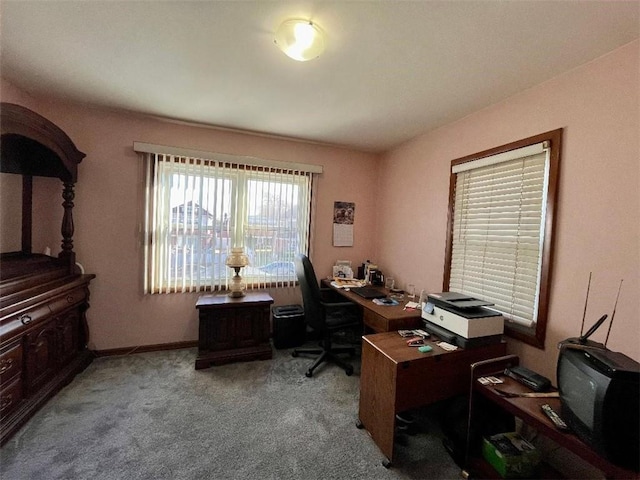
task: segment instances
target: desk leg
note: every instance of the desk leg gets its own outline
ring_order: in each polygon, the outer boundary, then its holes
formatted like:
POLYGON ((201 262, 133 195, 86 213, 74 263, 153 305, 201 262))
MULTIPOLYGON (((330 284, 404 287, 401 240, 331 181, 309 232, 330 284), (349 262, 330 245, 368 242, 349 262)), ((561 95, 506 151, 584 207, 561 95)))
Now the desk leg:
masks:
POLYGON ((393 362, 367 342, 363 341, 362 349, 359 412, 359 421, 369 433, 378 447, 387 458, 382 464, 388 468, 393 460, 393 453, 395 429, 396 377, 396 368, 393 362))

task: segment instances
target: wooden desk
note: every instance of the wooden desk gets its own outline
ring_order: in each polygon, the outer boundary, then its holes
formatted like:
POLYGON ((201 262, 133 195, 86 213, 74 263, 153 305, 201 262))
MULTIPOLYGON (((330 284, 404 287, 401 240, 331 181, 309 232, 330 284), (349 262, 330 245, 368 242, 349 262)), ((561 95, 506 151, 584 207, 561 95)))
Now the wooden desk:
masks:
POLYGON ((416 347, 408 347, 405 340, 394 331, 363 336, 362 348, 359 414, 359 426, 364 426, 387 459, 383 463, 387 468, 393 460, 395 417, 397 413, 423 406, 464 393, 468 392, 470 384, 470 365, 481 360, 502 356, 506 350, 506 344, 502 343, 470 349, 461 349, 451 352, 446 351, 436 345, 434 340, 426 342, 434 349, 429 353, 420 353, 416 347))
MULTIPOLYGON (((363 322, 365 329, 365 333, 376 333, 394 331, 401 329, 416 329, 422 327, 421 310, 403 310, 404 306, 408 300, 399 300, 399 305, 391 306, 376 305, 371 299, 366 299, 348 290, 336 288, 330 285, 330 280, 322 279, 322 286, 331 288, 350 301, 357 304, 362 308, 363 322)), ((375 287, 388 293, 388 290, 383 287, 375 287)))
POLYGON ((199 329, 198 352, 195 364, 196 369, 208 368, 211 364, 217 365, 234 361, 264 359, 272 359, 272 351, 269 339, 269 329, 270 307, 273 302, 272 297, 266 293, 258 292, 248 292, 244 297, 232 298, 225 294, 210 294, 202 295, 197 302, 196 307, 199 313, 199 329))
MULTIPOLYGON (((640 474, 614 465, 610 463, 572 433, 559 431, 541 410, 541 404, 549 404, 556 412, 560 412, 560 398, 533 398, 519 397, 509 398, 501 396, 495 392, 494 387, 482 385, 475 380, 473 388, 474 394, 479 394, 501 408, 517 417, 546 437, 551 439, 559 445, 574 453, 604 473, 606 478, 617 479, 635 479, 640 478, 640 474)), ((471 457, 467 461, 467 473, 471 473, 475 477, 499 478, 498 473, 483 459, 471 457)), ((517 393, 526 392, 531 392, 531 390, 512 379, 503 375, 499 375, 505 382, 498 387, 504 391, 517 393)), ((473 413, 473 402, 470 409, 470 416, 473 413)), ((469 422, 473 422, 472 415, 469 422)))

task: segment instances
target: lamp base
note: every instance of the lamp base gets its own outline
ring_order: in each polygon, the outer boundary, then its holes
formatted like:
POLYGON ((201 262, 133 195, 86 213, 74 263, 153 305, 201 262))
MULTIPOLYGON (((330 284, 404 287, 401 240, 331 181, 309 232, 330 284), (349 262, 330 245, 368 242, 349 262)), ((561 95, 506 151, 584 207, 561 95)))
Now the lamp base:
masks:
POLYGON ((242 279, 239 273, 241 267, 231 267, 235 269, 235 274, 232 279, 230 287, 229 297, 234 298, 239 298, 245 296, 245 291, 246 286, 242 281, 242 279))

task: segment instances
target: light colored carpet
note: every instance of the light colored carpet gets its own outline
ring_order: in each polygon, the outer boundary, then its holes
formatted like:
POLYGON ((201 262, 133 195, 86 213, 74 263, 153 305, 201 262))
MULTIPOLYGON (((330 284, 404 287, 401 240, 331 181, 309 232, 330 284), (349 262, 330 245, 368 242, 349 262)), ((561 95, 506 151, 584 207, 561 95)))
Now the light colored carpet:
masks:
POLYGON ((409 437, 407 445, 397 447, 396 467, 385 469, 381 464, 383 456, 365 430, 356 429, 359 388, 359 356, 352 359, 356 372, 349 378, 340 368, 329 364, 319 368, 313 378, 303 376, 312 359, 291 357, 290 350, 274 350, 273 360, 237 363, 195 371, 196 349, 184 349, 97 359, 69 385, 47 403, 0 451, 0 473, 3 480, 104 479, 435 479, 460 478, 460 471, 443 448, 438 426, 428 408, 416 415, 420 428, 428 432, 409 437))

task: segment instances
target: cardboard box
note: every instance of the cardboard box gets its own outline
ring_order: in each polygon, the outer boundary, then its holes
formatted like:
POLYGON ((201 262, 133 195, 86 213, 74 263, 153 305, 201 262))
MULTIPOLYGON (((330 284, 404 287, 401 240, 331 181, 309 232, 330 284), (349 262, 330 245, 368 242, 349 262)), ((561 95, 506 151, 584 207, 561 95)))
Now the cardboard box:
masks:
POLYGON ((502 433, 483 439, 482 451, 484 457, 496 470, 500 474, 502 478, 531 478, 535 476, 537 468, 540 462, 540 454, 533 445, 514 432, 502 433))

